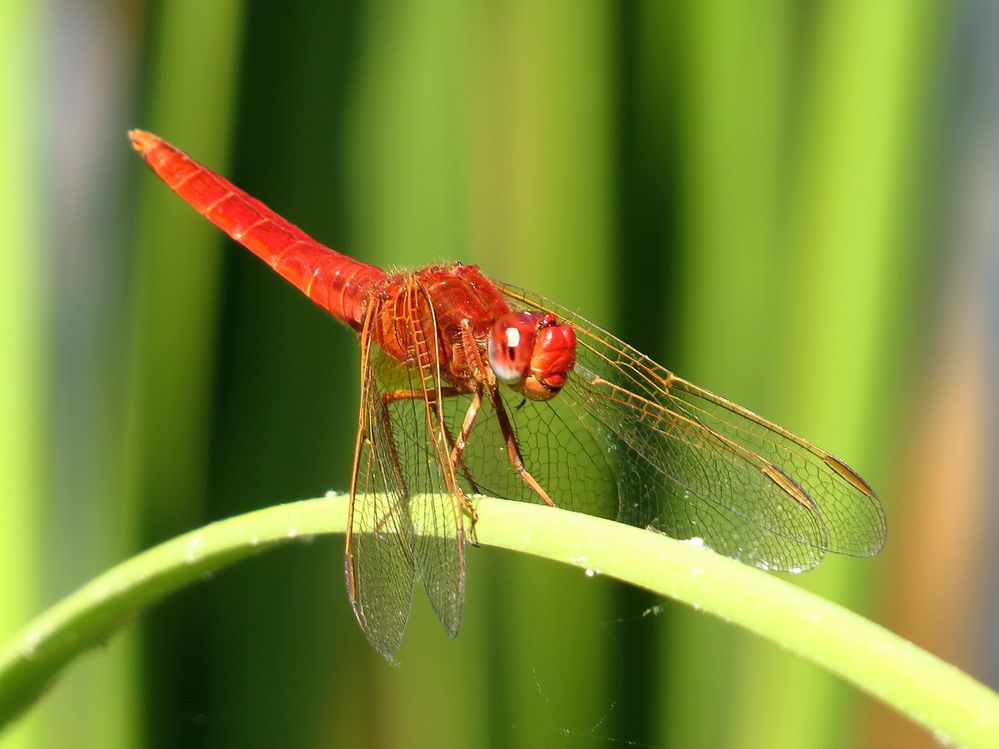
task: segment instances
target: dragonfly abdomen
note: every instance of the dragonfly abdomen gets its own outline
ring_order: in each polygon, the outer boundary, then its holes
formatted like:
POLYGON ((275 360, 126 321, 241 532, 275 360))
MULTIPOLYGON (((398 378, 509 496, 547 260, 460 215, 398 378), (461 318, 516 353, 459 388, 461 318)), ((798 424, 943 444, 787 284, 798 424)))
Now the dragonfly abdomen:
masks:
POLYGON ((159 177, 191 206, 234 239, 266 262, 278 273, 320 306, 355 329, 359 329, 366 301, 387 279, 387 274, 380 269, 336 252, 313 239, 296 226, 213 171, 196 162, 184 153, 159 137, 141 130, 131 130, 129 135, 135 148, 159 177))

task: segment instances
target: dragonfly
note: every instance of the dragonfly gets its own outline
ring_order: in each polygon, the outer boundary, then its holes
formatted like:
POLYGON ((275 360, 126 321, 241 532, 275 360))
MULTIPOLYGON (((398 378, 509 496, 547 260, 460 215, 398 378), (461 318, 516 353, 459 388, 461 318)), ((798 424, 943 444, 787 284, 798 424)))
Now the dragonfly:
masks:
POLYGON ((475 264, 435 264, 418 270, 389 272, 329 249, 224 178, 154 134, 132 129, 130 141, 154 172, 182 199, 358 335, 360 344, 360 410, 350 486, 345 556, 346 585, 351 607, 365 636, 379 653, 393 661, 401 644, 418 579, 449 636, 458 635, 465 595, 466 543, 473 541, 477 515, 469 497, 484 494, 593 514, 702 544, 714 551, 764 569, 796 572, 816 566, 827 552, 862 557, 877 555, 885 543, 886 516, 872 487, 845 462, 778 425, 680 377, 580 315, 544 297, 486 277, 475 264))

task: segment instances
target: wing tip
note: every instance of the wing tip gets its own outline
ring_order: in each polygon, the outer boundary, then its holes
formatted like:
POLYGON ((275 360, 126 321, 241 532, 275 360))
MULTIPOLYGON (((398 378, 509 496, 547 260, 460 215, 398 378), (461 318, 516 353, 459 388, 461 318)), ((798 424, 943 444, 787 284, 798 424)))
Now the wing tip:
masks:
POLYGON ((871 485, 845 462, 829 454, 825 454, 822 459, 828 468, 853 489, 868 500, 864 506, 866 525, 870 532, 865 539, 866 543, 845 550, 834 549, 838 552, 861 558, 876 557, 885 548, 887 541, 887 519, 882 505, 871 485))

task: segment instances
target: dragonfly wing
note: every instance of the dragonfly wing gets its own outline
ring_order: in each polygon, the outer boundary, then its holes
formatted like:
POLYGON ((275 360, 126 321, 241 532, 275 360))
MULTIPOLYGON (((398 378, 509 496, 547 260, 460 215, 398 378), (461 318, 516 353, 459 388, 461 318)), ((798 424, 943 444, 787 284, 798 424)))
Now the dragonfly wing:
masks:
POLYGON ((395 299, 399 345, 410 354, 411 364, 401 364, 376 347, 370 333, 379 311, 370 309, 361 332, 362 354, 362 415, 356 472, 358 479, 353 505, 363 523, 358 531, 356 517, 352 526, 348 550, 348 586, 361 627, 378 650, 391 660, 398 648, 409 616, 414 577, 419 574, 435 612, 450 636, 455 637, 460 626, 464 595, 464 530, 460 490, 450 469, 449 453, 456 427, 448 421, 445 409, 453 400, 468 404, 469 398, 445 398, 441 390, 440 359, 432 307, 422 289, 416 285, 395 299))
MULTIPOLYGON (((500 390, 505 411, 511 423, 526 469, 560 506, 600 517, 615 518, 620 514, 615 468, 606 437, 596 428, 580 429, 580 417, 574 404, 561 396, 545 402, 526 401, 507 387, 500 390)), ((467 492, 541 504, 542 500, 510 465, 505 442, 493 406, 487 402, 483 406, 466 447, 463 463, 458 466, 458 478, 467 492)), ((462 417, 458 410, 449 417, 453 424, 462 417)))
POLYGON ((441 357, 433 306, 424 289, 415 283, 396 301, 398 320, 396 330, 400 345, 410 353, 410 365, 400 364, 383 353, 379 358, 377 383, 379 398, 387 402, 388 426, 393 436, 396 459, 407 482, 410 514, 414 530, 414 561, 433 608, 448 634, 454 638, 460 626, 464 597, 465 575, 463 499, 451 468, 450 451, 471 397, 448 395, 442 392, 441 357), (450 413, 461 413, 456 422, 449 420, 450 413))
POLYGON ((411 608, 415 575, 414 532, 409 510, 409 492, 404 475, 394 453, 395 440, 379 392, 372 365, 373 346, 367 324, 361 335, 361 398, 358 440, 354 463, 345 562, 348 593, 353 610, 362 630, 375 649, 389 660, 393 659, 402 641, 411 608))
POLYGON ((577 386, 564 390, 564 396, 577 405, 585 423, 594 423, 607 434, 617 463, 618 487, 621 499, 619 519, 630 524, 653 528, 674 537, 702 542, 715 551, 761 567, 777 569, 804 569, 816 565, 825 553, 827 535, 821 518, 806 498, 780 484, 708 434, 699 434, 696 428, 616 395, 612 399, 602 388, 602 378, 584 365, 577 365, 577 386))
MULTIPOLYGON (((524 402, 515 396, 504 398, 526 467, 560 507, 654 529, 679 539, 694 539, 726 555, 766 568, 781 569, 805 568, 816 565, 824 553, 823 547, 788 538, 786 531, 773 531, 778 519, 750 515, 722 499, 689 489, 708 480, 685 475, 693 468, 683 465, 685 447, 634 423, 634 414, 590 393, 578 383, 548 402, 524 402)), ((538 502, 542 501, 509 466, 495 417, 485 412, 476 425, 461 471, 461 480, 467 482, 468 490, 521 501, 538 502)), ((815 515, 783 495, 782 491, 762 482, 757 491, 781 493, 777 498, 766 497, 768 502, 783 502, 808 525, 819 522, 815 515)), ((809 526, 811 534, 818 536, 822 529, 809 526)))
POLYGON ((872 488, 847 464, 820 448, 743 408, 680 378, 675 378, 670 389, 670 403, 675 410, 698 420, 716 433, 745 447, 778 466, 813 498, 819 507, 827 529, 827 550, 854 556, 873 556, 882 550, 886 535, 886 521, 883 509, 872 488))
POLYGON ((867 484, 842 462, 766 420, 681 379, 615 337, 559 305, 510 287, 504 291, 515 305, 548 311, 576 328, 578 360, 567 387, 555 401, 565 399, 584 426, 604 441, 617 483, 620 521, 642 526, 647 525, 677 537, 700 539, 717 551, 767 568, 802 569, 815 565, 827 550, 856 555, 876 554, 884 542, 884 513, 867 484))

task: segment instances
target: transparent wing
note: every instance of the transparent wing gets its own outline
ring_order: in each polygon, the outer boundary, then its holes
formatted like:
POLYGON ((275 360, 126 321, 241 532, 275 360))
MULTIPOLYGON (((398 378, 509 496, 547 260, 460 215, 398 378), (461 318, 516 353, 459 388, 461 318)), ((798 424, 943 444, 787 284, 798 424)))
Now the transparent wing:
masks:
MULTIPOLYGON (((573 412, 573 404, 560 396, 545 403, 526 401, 508 388, 501 388, 500 393, 526 468, 559 506, 602 517, 615 518, 619 516, 618 481, 619 471, 615 457, 608 449, 609 439, 594 425, 580 430, 580 416, 573 412)), ((511 467, 505 443, 494 408, 485 402, 468 440, 463 462, 457 467, 459 481, 466 491, 521 501, 541 503, 541 499, 511 467)), ((447 418, 451 424, 461 420, 463 404, 449 403, 447 418)))
POLYGON ((524 451, 528 469, 547 475, 546 487, 557 504, 589 512, 601 503, 588 484, 603 492, 609 486, 618 506, 607 514, 629 524, 649 526, 675 537, 699 539, 719 552, 760 566, 777 569, 803 569, 816 565, 826 551, 862 556, 877 554, 885 541, 885 518, 872 489, 845 463, 761 417, 681 379, 605 331, 555 303, 511 287, 501 287, 514 307, 549 311, 576 328, 578 361, 566 389, 549 403, 526 403, 521 410, 535 412, 516 426, 519 441, 534 444, 524 451), (567 439, 584 445, 585 467, 568 465, 558 450, 567 439), (554 431, 531 425, 558 424, 554 431))
MULTIPOLYGON (((527 470, 535 477, 560 507, 655 529, 680 539, 698 539, 718 552, 760 566, 776 569, 808 568, 822 558, 823 548, 787 538, 779 520, 743 509, 740 497, 717 499, 687 488, 705 481, 686 475, 694 469, 677 444, 662 444, 631 414, 598 408, 579 387, 569 386, 558 397, 546 402, 524 401, 509 391, 503 393, 527 470), (658 458, 651 455, 652 448, 660 451, 658 458)), ((459 477, 467 491, 536 503, 542 500, 510 468, 495 417, 485 408, 469 441, 465 462, 459 468, 459 477)), ((813 514, 783 495, 772 498, 808 524, 818 522, 813 514)), ((760 481, 756 493, 781 493, 760 481)), ((823 530, 809 525, 809 531, 818 537, 823 530)))
MULTIPOLYGON (((415 282, 391 300, 391 318, 386 310, 368 313, 380 325, 391 319, 398 345, 407 354, 402 364, 380 350, 376 345, 362 346, 362 353, 370 349, 364 391, 374 462, 379 469, 378 478, 390 479, 393 492, 392 515, 402 518, 396 525, 398 545, 406 551, 410 564, 422 580, 431 603, 445 629, 453 638, 459 629, 464 597, 464 536, 463 495, 451 469, 450 454, 456 427, 446 419, 445 406, 450 399, 441 388, 440 350, 433 307, 425 291, 415 282)), ((466 409, 470 397, 459 398, 466 409)), ((381 612, 386 618, 392 612, 381 612)))
POLYGON ((391 661, 399 648, 409 617, 416 571, 413 528, 408 506, 409 492, 406 479, 396 455, 395 438, 374 375, 370 326, 366 324, 361 336, 361 397, 358 438, 353 471, 345 562, 348 593, 353 610, 364 634, 378 652, 391 661))
POLYGON ((390 401, 387 410, 395 445, 396 460, 408 483, 411 515, 415 533, 414 549, 416 566, 432 605, 446 631, 454 638, 459 629, 463 607, 465 578, 463 501, 450 464, 450 453, 457 427, 447 420, 445 407, 448 401, 457 400, 467 407, 468 397, 446 397, 442 389, 440 345, 433 306, 425 290, 415 282, 397 302, 397 312, 405 324, 397 326, 402 344, 408 353, 406 364, 401 364, 384 355, 380 356, 377 379, 380 399, 390 401))

